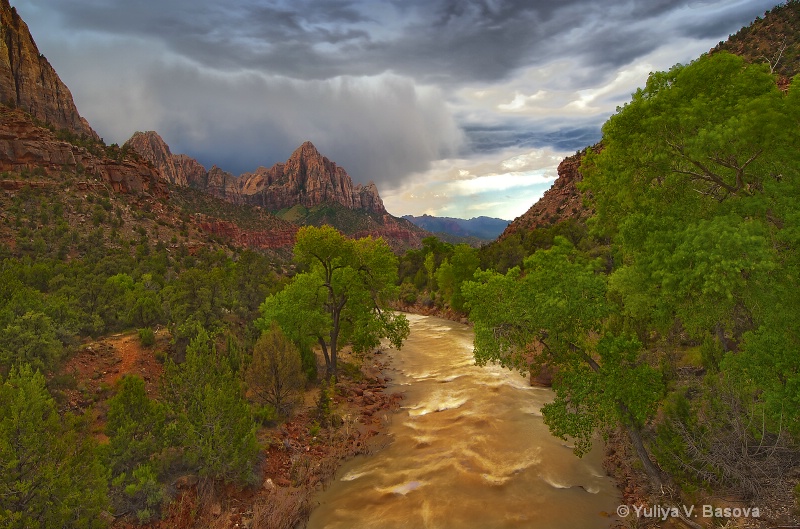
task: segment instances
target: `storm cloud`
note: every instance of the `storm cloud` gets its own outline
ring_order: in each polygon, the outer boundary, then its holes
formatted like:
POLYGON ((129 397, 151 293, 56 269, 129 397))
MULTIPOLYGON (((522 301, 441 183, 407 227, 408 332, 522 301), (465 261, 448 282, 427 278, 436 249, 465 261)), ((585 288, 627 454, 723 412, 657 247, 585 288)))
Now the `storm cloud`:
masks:
MULTIPOLYGON (((225 2, 205 0, 20 0, 13 2, 30 27, 37 43, 72 91, 79 109, 107 142, 123 142, 136 130, 158 130, 175 152, 182 152, 237 174, 286 159, 299 144, 308 139, 350 173, 357 182, 375 181, 393 214, 446 212, 453 217, 469 213, 440 193, 431 191, 442 203, 402 200, 404 191, 451 181, 447 175, 469 174, 468 178, 494 177, 503 191, 511 174, 502 171, 503 161, 535 152, 547 152, 539 167, 528 167, 539 188, 527 196, 531 204, 541 194, 540 185, 555 178, 553 159, 599 140, 601 123, 654 71, 693 59, 773 6, 775 0, 606 1, 568 0, 307 0, 291 1, 233 0, 225 2), (474 168, 499 168, 476 176, 474 168)), ((469 212, 512 218, 523 211, 502 211, 502 200, 486 199, 486 180, 479 186, 458 186, 475 190, 469 212), (478 206, 498 203, 482 212, 478 206)), ((529 181, 520 192, 530 193, 529 181)))

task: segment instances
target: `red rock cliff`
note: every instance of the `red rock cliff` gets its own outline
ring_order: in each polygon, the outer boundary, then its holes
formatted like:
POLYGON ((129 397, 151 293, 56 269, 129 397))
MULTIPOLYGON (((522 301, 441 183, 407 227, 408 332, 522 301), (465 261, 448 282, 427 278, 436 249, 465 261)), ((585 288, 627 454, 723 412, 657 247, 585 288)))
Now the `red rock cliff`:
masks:
POLYGON ((10 106, 21 108, 36 118, 58 129, 65 129, 75 134, 100 139, 97 134, 79 114, 69 90, 61 80, 45 57, 40 53, 25 23, 7 0, 0 0, 0 101, 10 106))
MULTIPOLYGON (((592 215, 592 211, 584 206, 582 193, 577 189, 576 184, 581 181, 583 177, 580 172, 580 167, 584 153, 582 152, 566 158, 558 166, 558 177, 554 182, 552 187, 525 213, 513 221, 500 236, 499 241, 521 230, 526 231, 549 226, 568 219, 585 219, 592 215)), ((598 145, 591 148, 598 152, 602 147, 598 145)))
POLYGON ((312 142, 304 142, 289 158, 286 163, 279 163, 269 169, 260 168, 254 173, 247 173, 241 176, 241 187, 244 197, 250 202, 272 210, 277 210, 291 207, 297 204, 310 207, 325 203, 338 203, 350 209, 360 209, 381 214, 385 213, 385 209, 374 184, 370 183, 366 186, 354 185, 351 178, 344 169, 320 154, 312 142))
POLYGON ((0 171, 17 172, 27 170, 43 169, 45 173, 57 176, 63 171, 85 172, 103 180, 116 192, 147 192, 159 196, 167 196, 167 191, 165 185, 154 168, 145 162, 127 158, 113 159, 105 155, 95 155, 84 148, 73 145, 57 138, 53 132, 34 123, 28 115, 19 109, 0 107, 0 171))
POLYGON ((172 154, 169 147, 155 131, 137 132, 124 144, 135 151, 146 160, 150 161, 160 174, 162 178, 168 182, 177 186, 188 186, 193 183, 204 181, 207 173, 206 169, 196 160, 184 155, 176 155, 172 154))

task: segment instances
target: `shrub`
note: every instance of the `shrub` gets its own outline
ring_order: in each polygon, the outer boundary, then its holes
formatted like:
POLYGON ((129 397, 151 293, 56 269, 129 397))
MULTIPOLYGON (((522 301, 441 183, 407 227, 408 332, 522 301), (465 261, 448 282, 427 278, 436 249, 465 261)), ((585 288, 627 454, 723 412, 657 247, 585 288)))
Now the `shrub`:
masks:
POLYGON ((304 384, 300 353, 296 346, 287 339, 274 321, 269 331, 261 335, 254 348, 252 361, 247 371, 246 378, 249 390, 258 402, 269 404, 281 414, 288 414, 295 403, 304 384))
POLYGON ((138 335, 142 346, 149 347, 153 346, 155 343, 155 333, 151 328, 147 327, 138 330, 138 335))

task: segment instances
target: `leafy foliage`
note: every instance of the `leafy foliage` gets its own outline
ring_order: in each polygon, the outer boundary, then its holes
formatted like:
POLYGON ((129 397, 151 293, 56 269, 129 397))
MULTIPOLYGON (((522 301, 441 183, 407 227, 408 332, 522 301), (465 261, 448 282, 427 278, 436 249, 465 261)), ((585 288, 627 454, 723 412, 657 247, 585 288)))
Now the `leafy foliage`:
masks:
POLYGON ((256 324, 263 331, 269 329, 273 321, 303 350, 317 342, 322 349, 329 375, 336 375, 339 349, 343 343, 351 343, 355 353, 362 352, 379 345, 381 338, 388 338, 395 347, 400 347, 409 331, 406 317, 386 311, 387 303, 396 297, 397 259, 383 240, 370 237, 354 240, 345 237, 329 225, 320 228, 304 227, 298 233, 294 253, 296 262, 307 270, 296 275, 281 292, 268 297, 261 307, 262 317, 256 324))
POLYGON ((269 331, 261 335, 254 347, 252 360, 247 371, 246 378, 248 389, 259 403, 268 404, 283 414, 288 414, 295 403, 304 384, 300 352, 294 344, 288 340, 274 321, 269 331))
POLYGON ((188 465, 196 469, 201 477, 223 480, 229 482, 247 483, 253 479, 253 466, 258 449, 255 433, 255 425, 239 381, 234 374, 227 358, 217 353, 216 348, 206 330, 201 328, 187 348, 185 362, 177 364, 170 360, 165 364, 163 392, 165 400, 176 420, 176 425, 173 434, 177 444, 183 448, 183 456, 188 465))

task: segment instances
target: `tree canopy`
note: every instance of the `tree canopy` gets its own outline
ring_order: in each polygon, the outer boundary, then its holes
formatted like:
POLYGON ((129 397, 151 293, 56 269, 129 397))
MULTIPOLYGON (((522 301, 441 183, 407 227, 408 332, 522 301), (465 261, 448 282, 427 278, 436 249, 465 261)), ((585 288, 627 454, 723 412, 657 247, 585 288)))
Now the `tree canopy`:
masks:
POLYGON ((604 125, 601 148, 584 156, 582 186, 597 213, 588 221, 589 233, 577 248, 557 236, 551 248, 541 247, 505 275, 483 271, 463 287, 476 332, 475 353, 478 362, 495 361, 524 371, 544 363, 555 369, 556 400, 542 409, 552 433, 574 439, 577 452, 587 450, 594 432, 621 423, 626 429, 654 483, 661 478, 646 449, 645 431, 654 421, 660 424, 650 442, 661 466, 702 484, 716 483, 757 492, 758 469, 779 468, 776 458, 787 457, 787 435, 800 436, 800 362, 796 353, 800 345, 800 247, 800 156, 800 88, 796 81, 783 92, 766 65, 748 65, 740 57, 718 53, 651 75, 647 84, 604 125), (705 378, 689 378, 677 368, 696 353, 700 356, 689 367, 703 370, 705 378))
POLYGON ((305 270, 294 276, 282 291, 267 298, 261 307, 262 316, 257 324, 264 331, 269 330, 272 321, 276 321, 285 334, 302 348, 317 344, 322 350, 329 375, 336 375, 339 348, 349 342, 357 353, 377 346, 382 338, 388 338, 394 347, 400 347, 409 332, 408 323, 404 316, 387 310, 388 302, 397 297, 397 259, 383 239, 364 238, 355 240, 347 238, 330 226, 316 227, 309 226, 299 229, 294 250, 295 261, 305 270))

